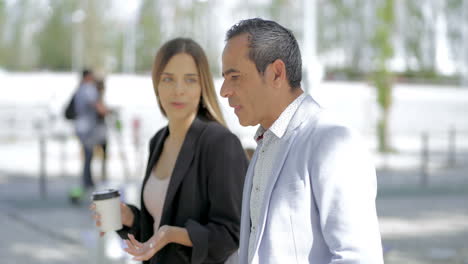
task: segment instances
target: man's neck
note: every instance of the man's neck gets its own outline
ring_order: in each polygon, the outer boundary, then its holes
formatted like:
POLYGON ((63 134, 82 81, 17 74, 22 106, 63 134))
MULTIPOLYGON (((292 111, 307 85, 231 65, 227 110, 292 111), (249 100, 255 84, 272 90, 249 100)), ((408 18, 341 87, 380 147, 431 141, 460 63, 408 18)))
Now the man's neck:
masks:
POLYGON ((270 115, 259 124, 266 130, 270 128, 273 124, 290 104, 302 94, 304 93, 302 89, 300 88, 296 88, 294 89, 289 91, 286 95, 281 95, 277 97, 281 99, 275 102, 274 103, 274 107, 271 108, 271 115, 270 115))

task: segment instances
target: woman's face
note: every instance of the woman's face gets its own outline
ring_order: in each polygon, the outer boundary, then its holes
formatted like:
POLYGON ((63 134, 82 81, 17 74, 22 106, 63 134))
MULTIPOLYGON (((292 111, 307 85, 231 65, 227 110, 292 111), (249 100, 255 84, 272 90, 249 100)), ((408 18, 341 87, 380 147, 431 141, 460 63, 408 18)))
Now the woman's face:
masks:
POLYGON ((179 53, 171 58, 162 72, 160 80, 157 88, 160 102, 169 120, 181 120, 194 117, 197 113, 201 95, 200 77, 194 60, 191 56, 185 53, 179 53))

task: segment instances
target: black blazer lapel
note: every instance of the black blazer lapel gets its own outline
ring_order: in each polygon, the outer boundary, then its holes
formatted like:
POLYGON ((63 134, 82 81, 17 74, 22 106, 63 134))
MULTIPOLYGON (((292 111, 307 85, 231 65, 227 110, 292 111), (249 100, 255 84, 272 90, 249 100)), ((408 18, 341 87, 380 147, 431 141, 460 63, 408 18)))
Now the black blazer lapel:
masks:
POLYGON ((168 127, 164 127, 162 132, 160 136, 156 138, 156 141, 154 145, 153 149, 149 150, 151 151, 150 155, 151 155, 146 169, 145 176, 143 183, 143 187, 141 193, 141 201, 143 201, 143 189, 152 171, 155 164, 159 158, 160 155, 163 149, 164 144, 165 140, 169 134, 169 130, 168 127))
POLYGON ((164 203, 162 216, 160 221, 161 225, 170 222, 171 217, 170 212, 173 212, 172 208, 174 199, 177 192, 183 180, 189 169, 195 154, 197 144, 201 134, 208 123, 204 122, 197 117, 193 122, 185 138, 174 167, 166 195, 165 203, 164 203))

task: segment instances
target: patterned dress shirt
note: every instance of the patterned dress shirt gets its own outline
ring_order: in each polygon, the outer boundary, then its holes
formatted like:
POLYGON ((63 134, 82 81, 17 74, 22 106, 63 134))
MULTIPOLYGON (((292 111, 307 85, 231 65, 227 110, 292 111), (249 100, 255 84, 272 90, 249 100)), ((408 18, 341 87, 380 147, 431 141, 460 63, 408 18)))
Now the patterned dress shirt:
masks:
POLYGON ((281 140, 285 133, 293 116, 305 97, 305 93, 303 93, 292 102, 281 114, 268 130, 265 130, 261 125, 258 129, 255 135, 255 139, 257 143, 258 158, 254 168, 254 173, 251 192, 250 208, 251 222, 251 226, 249 242, 249 264, 252 260, 255 242, 257 235, 257 227, 259 223, 260 211, 264 201, 264 197, 266 183, 272 172, 272 168, 280 149, 279 149, 281 140))

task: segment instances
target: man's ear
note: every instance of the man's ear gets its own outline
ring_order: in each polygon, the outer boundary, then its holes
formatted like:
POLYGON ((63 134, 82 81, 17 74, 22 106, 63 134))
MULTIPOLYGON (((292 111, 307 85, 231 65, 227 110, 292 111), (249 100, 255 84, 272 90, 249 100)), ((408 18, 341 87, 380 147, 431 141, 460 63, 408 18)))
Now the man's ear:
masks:
POLYGON ((278 87, 282 85, 282 84, 286 79, 286 70, 284 62, 280 59, 277 59, 270 65, 273 77, 273 84, 278 87))

